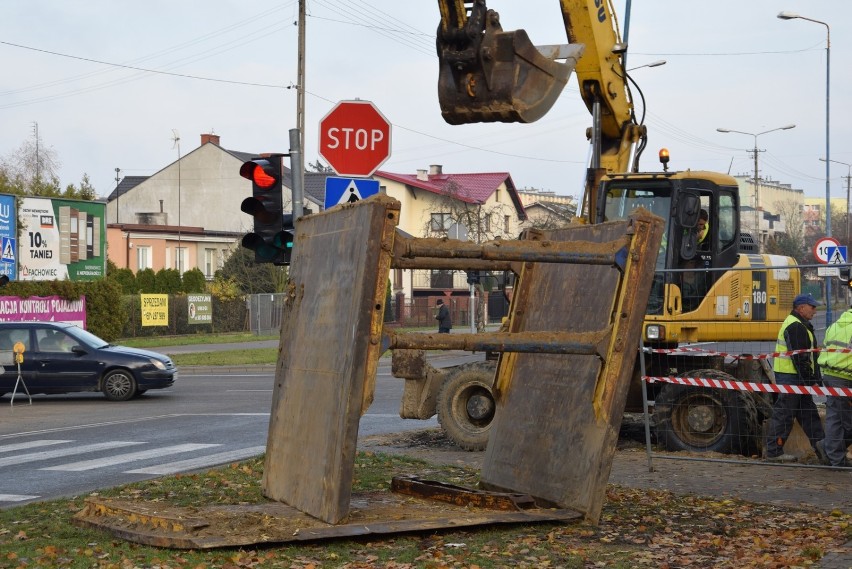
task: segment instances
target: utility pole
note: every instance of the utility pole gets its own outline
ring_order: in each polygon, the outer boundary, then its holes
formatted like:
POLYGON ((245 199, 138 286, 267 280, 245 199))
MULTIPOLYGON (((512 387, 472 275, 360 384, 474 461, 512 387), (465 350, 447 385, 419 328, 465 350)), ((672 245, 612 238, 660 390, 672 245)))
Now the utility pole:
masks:
MULTIPOLYGON (((298 52, 297 119, 297 127, 299 135, 299 159, 296 164, 291 160, 291 167, 298 170, 292 172, 293 179, 297 176, 300 178, 299 187, 303 189, 304 171, 305 171, 304 164, 305 114, 306 60, 305 48, 306 40, 306 0, 299 0, 298 31, 298 52)), ((291 132, 291 147, 292 149, 293 135, 291 132)))
POLYGON ((752 151, 753 152, 754 166, 753 178, 754 186, 754 199, 755 203, 754 207, 755 211, 755 238, 758 254, 761 249, 760 226, 759 201, 759 182, 758 159, 758 153, 763 151, 758 149, 757 144, 757 138, 755 135, 755 146, 752 151))
POLYGON ((119 222, 119 211, 120 213, 119 204, 119 184, 120 176, 119 178, 120 168, 116 167, 115 170, 116 175, 115 179, 116 183, 116 224, 120 223, 119 222))

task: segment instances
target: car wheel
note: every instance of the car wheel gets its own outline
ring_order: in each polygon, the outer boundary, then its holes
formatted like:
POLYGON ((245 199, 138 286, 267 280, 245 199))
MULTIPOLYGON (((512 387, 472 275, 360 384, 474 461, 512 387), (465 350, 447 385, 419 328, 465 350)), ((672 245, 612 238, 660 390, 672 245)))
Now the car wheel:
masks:
POLYGON ((108 373, 104 378, 102 384, 102 390, 108 400, 115 401, 126 401, 132 398, 136 394, 137 388, 135 380, 130 372, 126 370, 115 370, 108 373))

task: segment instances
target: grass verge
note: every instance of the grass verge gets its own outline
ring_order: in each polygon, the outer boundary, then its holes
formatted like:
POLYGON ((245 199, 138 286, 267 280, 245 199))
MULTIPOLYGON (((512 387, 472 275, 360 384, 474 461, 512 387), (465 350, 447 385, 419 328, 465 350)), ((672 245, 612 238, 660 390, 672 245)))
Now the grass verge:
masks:
MULTIPOLYGON (((618 569, 641 567, 788 567, 809 565, 850 538, 849 516, 834 512, 813 512, 726 499, 714 500, 609 485, 601 524, 550 524, 506 526, 426 532, 394 536, 367 536, 360 538, 287 545, 205 551, 170 550, 132 544, 102 532, 76 528, 69 519, 82 508, 83 497, 32 504, 0 511, 0 568, 79 568, 128 569, 137 567, 166 569, 253 568, 383 568, 396 569, 455 567, 484 569, 557 567, 566 568, 604 567, 618 569)), ((105 490, 99 496, 180 505, 250 504, 264 501, 259 488, 263 464, 261 457, 200 473, 170 476, 105 490)), ((387 489, 392 475, 415 473, 433 480, 472 486, 477 482, 477 472, 466 468, 436 465, 397 455, 359 453, 356 457, 354 491, 387 489)))
POLYGON ((242 333, 216 334, 207 334, 172 336, 160 336, 148 337, 126 338, 115 341, 116 344, 140 348, 148 348, 189 345, 199 345, 215 343, 239 343, 272 340, 278 339, 278 335, 264 336, 259 336, 246 331, 242 333))
POLYGON ((178 367, 185 366, 221 366, 266 365, 276 365, 278 348, 260 348, 256 349, 228 350, 224 351, 183 354, 175 354, 170 357, 178 367))

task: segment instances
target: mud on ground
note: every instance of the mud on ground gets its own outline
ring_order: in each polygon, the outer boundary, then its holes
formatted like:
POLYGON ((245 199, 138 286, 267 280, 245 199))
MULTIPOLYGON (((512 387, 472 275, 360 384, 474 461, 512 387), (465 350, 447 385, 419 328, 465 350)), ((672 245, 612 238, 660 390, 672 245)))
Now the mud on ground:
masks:
MULTIPOLYGON (((852 482, 852 471, 770 464, 762 460, 715 453, 709 455, 682 453, 669 453, 654 449, 650 461, 644 444, 644 427, 633 422, 625 422, 610 475, 610 483, 633 488, 668 490, 675 493, 712 497, 734 497, 754 502, 816 509, 823 511, 838 510, 852 514, 852 493, 848 490, 852 482)), ((374 435, 359 440, 358 450, 402 454, 434 463, 481 468, 485 452, 467 452, 454 445, 438 427, 388 435, 374 435)))

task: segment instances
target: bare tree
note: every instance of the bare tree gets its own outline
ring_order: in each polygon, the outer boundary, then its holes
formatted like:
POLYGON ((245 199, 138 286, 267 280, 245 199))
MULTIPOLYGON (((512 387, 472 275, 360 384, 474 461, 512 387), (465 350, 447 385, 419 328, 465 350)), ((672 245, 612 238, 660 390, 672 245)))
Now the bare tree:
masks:
MULTIPOLYGON (((57 188, 59 178, 58 173, 61 166, 56 150, 52 147, 44 144, 36 128, 33 137, 23 141, 20 147, 3 158, 0 166, 10 178, 22 180, 27 188, 37 189, 52 185, 55 180, 57 188)), ((41 194, 31 192, 35 195, 41 194)))
POLYGON ((801 263, 805 258, 807 254, 806 235, 801 204, 793 200, 775 202, 774 206, 779 215, 784 226, 784 232, 778 233, 767 243, 766 252, 792 257, 801 263))

